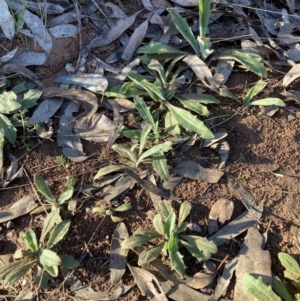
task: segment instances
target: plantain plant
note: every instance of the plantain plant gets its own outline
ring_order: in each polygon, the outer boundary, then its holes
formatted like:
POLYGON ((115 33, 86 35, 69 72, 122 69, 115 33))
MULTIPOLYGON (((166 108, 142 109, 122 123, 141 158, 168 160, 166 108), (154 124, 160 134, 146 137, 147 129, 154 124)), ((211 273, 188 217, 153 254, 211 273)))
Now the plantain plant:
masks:
POLYGON ((179 212, 178 218, 176 218, 176 214, 171 205, 171 202, 165 200, 160 203, 160 213, 155 215, 152 222, 154 229, 146 229, 140 228, 122 242, 121 246, 125 249, 135 249, 136 247, 140 247, 154 240, 155 246, 151 247, 145 247, 143 251, 139 254, 138 265, 142 265, 153 261, 161 254, 168 257, 170 261, 171 268, 177 272, 182 277, 184 277, 185 269, 186 268, 180 250, 181 247, 185 247, 190 253, 200 261, 208 260, 211 256, 211 254, 217 252, 217 248, 214 243, 209 241, 205 238, 199 236, 185 235, 183 233, 188 224, 185 220, 189 214, 191 209, 191 203, 186 201, 182 203, 179 212))
POLYGON ((44 222, 43 228, 38 242, 36 234, 33 229, 28 229, 23 236, 23 248, 16 251, 15 256, 16 261, 4 267, 0 268, 0 280, 4 281, 4 287, 8 287, 14 284, 32 269, 37 286, 38 285, 45 289, 50 276, 57 277, 59 272, 59 267, 71 269, 77 267, 79 263, 73 256, 66 254, 58 254, 54 249, 57 244, 65 237, 69 229, 71 221, 69 220, 61 220, 59 213, 59 209, 57 208, 49 213, 44 222))
MULTIPOLYGON (((261 276, 257 279, 252 275, 247 273, 244 278, 245 284, 245 293, 254 297, 259 301, 270 301, 268 300, 277 301, 282 301, 280 300, 289 301, 300 301, 300 293, 295 294, 293 298, 288 291, 283 283, 277 276, 272 279, 272 287, 268 286, 263 282, 261 276)), ((285 269, 284 273, 284 277, 289 280, 292 285, 297 289, 300 290, 300 267, 297 261, 290 255, 281 251, 278 255, 278 257, 282 265, 285 269)))

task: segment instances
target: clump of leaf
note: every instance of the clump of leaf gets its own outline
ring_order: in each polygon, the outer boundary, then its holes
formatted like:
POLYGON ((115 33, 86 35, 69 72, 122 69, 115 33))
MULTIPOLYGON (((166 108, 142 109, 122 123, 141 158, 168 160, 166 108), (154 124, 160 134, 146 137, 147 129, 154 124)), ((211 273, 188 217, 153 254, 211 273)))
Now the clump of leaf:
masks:
POLYGON ((94 207, 92 210, 93 213, 101 214, 110 216, 112 221, 115 222, 121 222, 122 220, 123 219, 119 217, 118 218, 117 213, 121 212, 125 212, 131 209, 132 207, 130 203, 125 203, 115 207, 111 204, 107 204, 99 206, 94 207))
POLYGON ((262 92, 267 85, 267 83, 261 80, 257 82, 254 87, 251 88, 247 93, 243 101, 243 105, 250 106, 256 105, 265 106, 269 106, 274 105, 278 106, 285 107, 285 104, 281 99, 277 98, 266 98, 252 101, 253 98, 257 95, 262 92))
POLYGON ((191 209, 190 201, 182 203, 179 212, 178 219, 169 201, 162 201, 160 205, 160 213, 154 216, 153 221, 152 220, 154 229, 146 229, 140 228, 122 242, 122 248, 129 249, 133 249, 144 245, 151 241, 156 244, 154 247, 145 247, 143 251, 139 254, 138 264, 141 265, 148 263, 156 259, 161 254, 168 257, 170 261, 171 267, 174 270, 182 277, 184 277, 185 269, 186 267, 183 260, 183 257, 180 252, 180 247, 184 247, 195 257, 200 261, 208 260, 211 256, 211 254, 217 252, 217 248, 214 243, 209 241, 205 238, 197 236, 187 235, 182 234, 186 228, 188 224, 185 220, 189 214, 191 209))
MULTIPOLYGON (((244 277, 245 285, 245 293, 253 296, 259 301, 280 301, 282 300, 287 301, 300 300, 300 293, 295 294, 295 299, 293 299, 282 281, 277 277, 272 278, 272 287, 271 287, 264 283, 261 277, 257 279, 253 276, 249 274, 245 274, 245 279, 244 277)), ((292 285, 296 287, 294 288, 300 289, 300 269, 299 265, 295 259, 290 255, 286 253, 280 252, 278 255, 279 260, 285 269, 284 273, 284 277, 290 280, 292 285)))
POLYGON ((54 197, 49 187, 42 177, 38 176, 39 175, 34 175, 34 183, 39 192, 44 196, 48 204, 44 205, 43 206, 43 207, 39 207, 32 212, 33 213, 38 213, 42 211, 44 206, 45 207, 48 208, 49 206, 53 209, 59 208, 72 198, 74 191, 74 185, 76 184, 76 180, 73 178, 67 182, 66 189, 59 197, 57 201, 54 197))
POLYGON ((57 277, 59 272, 59 267, 62 267, 70 269, 77 267, 79 263, 73 256, 66 254, 59 254, 54 250, 56 245, 65 237, 69 229, 71 221, 69 220, 61 220, 59 213, 59 209, 55 209, 49 213, 45 220, 39 241, 38 240, 35 232, 31 229, 26 231, 23 237, 23 242, 24 246, 21 250, 17 250, 14 257, 18 259, 14 262, 0 269, 0 280, 4 280, 4 287, 8 287, 11 286, 24 276, 28 271, 33 269, 34 277, 37 285, 46 288, 50 276, 57 277))
MULTIPOLYGON (((29 109, 36 105, 37 100, 38 100, 42 93, 42 91, 35 89, 27 90, 25 87, 25 83, 22 83, 9 90, 9 84, 5 83, 0 89, 0 130, 1 128, 0 137, 0 141, 3 141, 4 137, 10 144, 15 144, 17 137, 17 127, 23 128, 23 137, 25 137, 26 132, 30 128, 28 124, 29 117, 26 116, 29 109)), ((0 143, 1 150, 3 148, 3 143, 0 143)))

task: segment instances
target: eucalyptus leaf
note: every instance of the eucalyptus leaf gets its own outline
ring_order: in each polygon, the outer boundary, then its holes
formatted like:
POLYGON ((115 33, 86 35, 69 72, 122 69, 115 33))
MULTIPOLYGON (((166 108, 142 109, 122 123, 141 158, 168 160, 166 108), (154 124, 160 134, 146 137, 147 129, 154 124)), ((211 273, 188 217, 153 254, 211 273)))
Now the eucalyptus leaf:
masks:
POLYGON ((34 177, 34 183, 38 189, 41 194, 45 196, 49 203, 53 204, 55 201, 55 200, 49 187, 43 179, 43 178, 35 174, 34 177))
POLYGON ((47 245, 50 249, 51 248, 64 238, 68 231, 71 224, 71 221, 69 220, 65 220, 63 221, 62 221, 54 227, 54 228, 48 240, 47 245))
POLYGON ((38 245, 37 238, 35 232, 31 229, 30 229, 26 231, 23 237, 23 240, 26 247, 26 249, 30 249, 33 252, 37 252, 39 247, 38 245))

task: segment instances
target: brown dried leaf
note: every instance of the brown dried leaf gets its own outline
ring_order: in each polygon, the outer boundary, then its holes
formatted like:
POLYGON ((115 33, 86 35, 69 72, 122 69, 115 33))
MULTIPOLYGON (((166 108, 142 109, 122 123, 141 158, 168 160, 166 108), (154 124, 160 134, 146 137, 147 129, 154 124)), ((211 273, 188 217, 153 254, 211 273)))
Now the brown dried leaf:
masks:
POLYGON ((283 87, 286 87, 292 82, 300 76, 300 64, 297 64, 293 66, 285 76, 283 79, 283 87))
POLYGON ((219 221, 222 225, 223 223, 231 218, 234 208, 234 203, 230 200, 226 198, 220 198, 212 205, 209 216, 210 219, 219 220, 219 221))
POLYGON ((210 284, 214 279, 217 273, 218 272, 211 274, 200 272, 196 273, 195 273, 193 277, 188 277, 187 280, 187 285, 195 289, 200 289, 204 288, 210 284))

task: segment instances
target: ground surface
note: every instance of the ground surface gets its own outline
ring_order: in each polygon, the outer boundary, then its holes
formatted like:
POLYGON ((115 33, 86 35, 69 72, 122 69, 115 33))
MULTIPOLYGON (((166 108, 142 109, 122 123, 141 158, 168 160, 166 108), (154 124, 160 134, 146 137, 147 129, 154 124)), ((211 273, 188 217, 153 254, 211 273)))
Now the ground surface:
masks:
MULTIPOLYGON (((278 252, 282 251, 299 256, 299 250, 296 245, 295 236, 300 233, 299 197, 300 157, 299 149, 300 133, 300 112, 281 109, 271 118, 260 117, 258 108, 247 108, 219 126, 228 132, 227 140, 230 146, 230 152, 227 169, 253 196, 258 204, 264 204, 264 214, 258 227, 261 232, 268 230, 268 240, 265 249, 270 251, 272 260, 272 270, 275 275, 283 276, 277 257, 278 252)), ((55 162, 55 157, 61 155, 61 150, 57 145, 54 135, 53 140, 40 140, 34 137, 30 139, 33 149, 26 153, 18 146, 9 150, 19 158, 26 171, 26 175, 1 191, 0 210, 4 210, 26 194, 34 192, 29 180, 37 173, 44 178, 57 197, 68 177, 76 177, 79 184, 91 183, 98 169, 110 162, 118 162, 119 158, 113 151, 107 151, 105 144, 84 142, 84 152, 92 157, 82 163, 69 162, 71 166, 63 171, 58 170, 60 166, 55 162)), ((111 239, 116 225, 107 217, 87 213, 86 208, 92 207, 102 196, 78 194, 79 205, 72 221, 72 227, 61 248, 65 252, 72 254, 78 259, 88 248, 89 252, 85 256, 80 266, 74 273, 84 284, 90 283, 94 289, 103 291, 109 289, 109 259, 111 239)), ((227 197, 234 201, 235 207, 232 219, 239 215, 245 209, 224 176, 217 184, 209 184, 200 181, 185 179, 174 189, 174 195, 182 201, 186 200, 192 202, 191 222, 201 226, 201 235, 206 236, 209 212, 212 205, 218 198, 227 197)), ((68 62, 76 63, 78 48, 78 40, 74 38, 54 40, 53 50, 45 66, 35 68, 34 72, 43 74, 45 86, 53 86, 53 78, 65 73, 63 66, 68 62)), ((121 198, 129 198, 134 208, 123 215, 125 223, 131 233, 139 227, 149 227, 150 223, 146 213, 154 208, 148 192, 136 185, 121 198)), ((42 225, 39 218, 27 215, 13 221, 13 227, 9 229, 5 225, 1 225, 0 255, 12 254, 18 247, 21 235, 29 227, 38 228, 42 225)), ((249 85, 258 79, 250 73, 240 71, 234 73, 226 84, 236 96, 245 95, 249 85)), ((227 116, 217 119, 216 123, 225 120, 240 109, 240 105, 231 101, 224 101, 221 105, 210 108, 213 116, 227 116)), ((264 97, 278 96, 281 91, 280 84, 282 73, 274 71, 269 73, 268 88, 264 92, 264 97)), ((219 160, 215 153, 202 153, 197 144, 185 154, 192 159, 202 163, 219 160)), ((216 255, 220 259, 227 255, 231 258, 235 257, 239 250, 239 243, 243 241, 244 235, 240 235, 216 255)), ((123 301, 146 300, 135 285, 128 294, 118 299, 123 301)), ((111 49, 107 48, 99 50, 99 57, 104 58, 118 45, 113 45, 111 49)), ((128 271, 122 281, 126 284, 134 282, 132 277, 128 271)), ((59 293, 62 300, 69 300, 67 288, 59 293)), ((136 263, 136 255, 130 252, 128 262, 136 263)), ((195 273, 195 266, 191 262, 186 273, 195 273)), ((295 81, 292 88, 299 89, 300 81, 295 81)), ((17 294, 11 291, 1 290, 0 294, 17 294)), ((51 297, 47 294, 42 296, 43 301, 51 297)), ((231 298, 230 289, 226 296, 231 298)), ((57 293, 52 298, 57 299, 57 293)), ((57 283, 62 281, 58 278, 57 283)))

